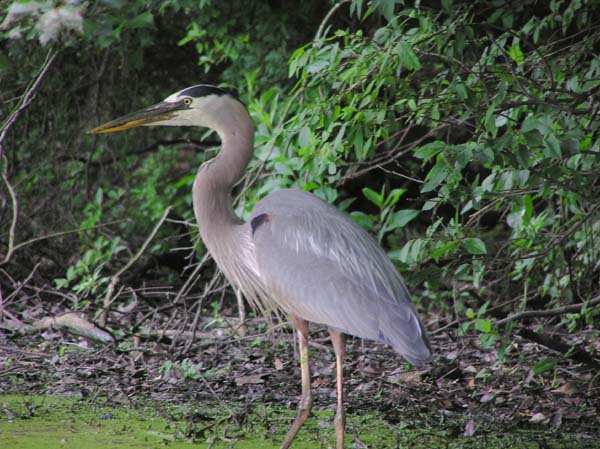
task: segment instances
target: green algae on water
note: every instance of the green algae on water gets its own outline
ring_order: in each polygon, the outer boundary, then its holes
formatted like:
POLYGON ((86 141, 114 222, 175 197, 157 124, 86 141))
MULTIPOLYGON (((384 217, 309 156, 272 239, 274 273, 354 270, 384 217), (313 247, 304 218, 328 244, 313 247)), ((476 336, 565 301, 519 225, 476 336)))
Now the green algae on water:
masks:
MULTIPOLYGON (((10 395, 0 397, 0 449, 157 449, 161 448, 260 449, 275 449, 279 447, 294 416, 294 410, 269 408, 261 405, 254 406, 216 403, 175 406, 159 402, 145 403, 134 408, 99 402, 93 403, 84 400, 54 397, 10 395)), ((468 437, 441 425, 437 428, 422 428, 391 424, 375 414, 354 415, 347 418, 347 448, 394 449, 498 449, 508 448, 529 449, 600 449, 600 441, 575 435, 536 430, 489 433, 468 437)), ((324 449, 335 446, 332 411, 316 411, 301 430, 292 449, 324 449)))

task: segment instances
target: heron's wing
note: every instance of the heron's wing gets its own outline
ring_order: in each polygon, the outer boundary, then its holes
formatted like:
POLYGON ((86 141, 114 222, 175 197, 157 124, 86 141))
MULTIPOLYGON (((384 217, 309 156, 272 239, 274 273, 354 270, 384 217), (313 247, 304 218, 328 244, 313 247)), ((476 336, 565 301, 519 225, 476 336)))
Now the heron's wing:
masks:
POLYGON ((273 193, 258 203, 249 222, 255 249, 259 273, 266 287, 283 310, 307 320, 327 325, 357 336, 384 342, 391 345, 411 362, 418 363, 428 359, 431 353, 425 330, 409 298, 408 292, 399 274, 379 245, 365 231, 343 214, 311 194, 296 190, 284 190, 273 193))

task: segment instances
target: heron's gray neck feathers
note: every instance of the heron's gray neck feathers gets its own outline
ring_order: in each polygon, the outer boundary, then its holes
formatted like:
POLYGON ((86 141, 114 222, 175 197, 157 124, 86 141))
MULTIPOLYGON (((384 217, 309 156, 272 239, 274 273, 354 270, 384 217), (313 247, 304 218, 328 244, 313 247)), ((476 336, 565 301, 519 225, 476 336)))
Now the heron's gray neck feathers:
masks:
POLYGON ((193 193, 194 209, 202 236, 206 241, 205 234, 209 241, 216 231, 219 235, 224 232, 222 228, 229 228, 240 224, 241 220, 233 212, 231 193, 232 188, 241 178, 253 155, 253 124, 243 105, 235 101, 235 103, 227 103, 227 107, 220 110, 218 114, 210 117, 210 121, 206 125, 217 132, 221 140, 221 150, 215 158, 200 168, 194 183, 193 193))
POLYGON ((240 103, 236 103, 217 116, 211 116, 211 122, 208 126, 217 132, 221 139, 221 151, 214 159, 202 165, 195 179, 193 190, 193 205, 201 236, 209 252, 221 270, 234 285, 241 289, 253 306, 264 311, 271 307, 265 307, 264 301, 267 296, 259 276, 251 239, 242 220, 234 212, 232 202, 231 190, 241 178, 253 154, 253 124, 246 110, 240 103))

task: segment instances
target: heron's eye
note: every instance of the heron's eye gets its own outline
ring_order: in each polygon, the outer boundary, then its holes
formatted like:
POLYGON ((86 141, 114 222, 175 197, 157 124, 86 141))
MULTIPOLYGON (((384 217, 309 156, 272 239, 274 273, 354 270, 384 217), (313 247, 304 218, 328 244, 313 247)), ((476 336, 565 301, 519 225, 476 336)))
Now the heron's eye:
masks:
POLYGON ((188 97, 187 97, 183 99, 183 104, 187 106, 191 105, 192 103, 192 99, 188 97))

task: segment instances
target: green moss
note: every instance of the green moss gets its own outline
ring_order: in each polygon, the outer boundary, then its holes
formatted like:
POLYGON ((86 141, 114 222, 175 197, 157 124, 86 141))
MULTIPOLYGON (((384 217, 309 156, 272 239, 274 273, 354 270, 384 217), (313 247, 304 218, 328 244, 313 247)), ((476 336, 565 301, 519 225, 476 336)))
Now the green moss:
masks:
MULTIPOLYGON (((278 448, 294 416, 294 410, 272 409, 260 406, 250 408, 229 404, 212 404, 193 407, 175 407, 156 402, 143 405, 137 404, 134 408, 55 397, 0 396, 2 404, 0 424, 0 447, 14 449, 63 449, 67 448, 104 449, 145 449, 172 448, 257 449, 278 448)), ((600 442, 580 439, 573 435, 555 434, 537 431, 524 431, 507 434, 487 434, 471 437, 464 437, 442 427, 434 429, 410 429, 387 423, 381 417, 372 415, 348 416, 347 431, 347 447, 363 447, 352 444, 358 440, 368 448, 453 449, 497 449, 502 448, 539 449, 585 448, 600 449, 600 442)), ((293 446, 294 449, 309 449, 334 446, 333 413, 328 411, 316 411, 301 430, 293 446)))

